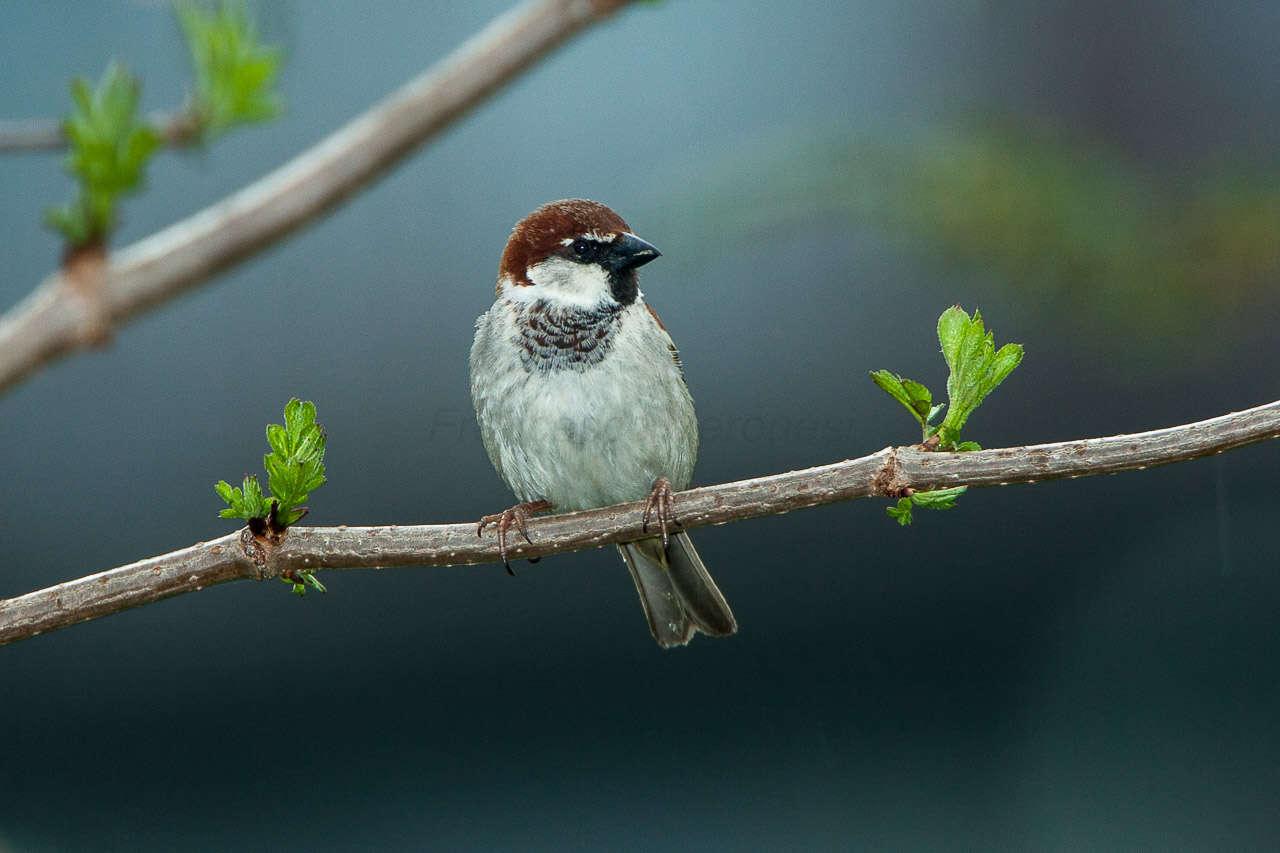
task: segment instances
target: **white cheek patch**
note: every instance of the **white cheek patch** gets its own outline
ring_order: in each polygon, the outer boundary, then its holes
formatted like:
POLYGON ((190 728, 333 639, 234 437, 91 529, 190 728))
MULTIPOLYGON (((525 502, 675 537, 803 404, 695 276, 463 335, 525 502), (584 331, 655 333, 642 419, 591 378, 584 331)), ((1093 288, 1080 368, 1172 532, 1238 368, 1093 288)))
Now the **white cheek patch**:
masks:
POLYGON ((520 292, 533 289, 528 287, 517 285, 510 275, 501 275, 498 280, 498 291, 501 296, 518 301, 532 301, 523 297, 520 292))
POLYGON ((605 270, 596 264, 583 264, 556 257, 552 257, 528 268, 525 275, 534 287, 511 287, 509 291, 530 291, 517 294, 521 301, 531 301, 541 298, 560 304, 593 309, 603 301, 612 300, 612 293, 605 270))

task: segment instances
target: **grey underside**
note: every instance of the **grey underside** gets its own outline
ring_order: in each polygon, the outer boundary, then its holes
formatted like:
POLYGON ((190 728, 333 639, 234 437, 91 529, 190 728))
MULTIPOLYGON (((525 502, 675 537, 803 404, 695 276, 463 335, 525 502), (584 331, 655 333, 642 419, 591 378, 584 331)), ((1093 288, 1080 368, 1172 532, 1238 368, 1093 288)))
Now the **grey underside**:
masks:
POLYGON ((737 623, 726 601, 685 533, 671 534, 665 553, 660 539, 656 538, 621 544, 618 547, 632 575, 654 638, 662 646, 669 647, 687 644, 697 630, 712 637, 736 633, 737 623))
MULTIPOLYGON (((499 474, 521 501, 545 499, 562 512, 643 499, 659 477, 667 477, 675 491, 688 487, 697 453, 697 424, 691 399, 670 352, 670 337, 654 322, 641 301, 619 312, 590 356, 602 355, 598 362, 532 358, 543 351, 521 347, 524 324, 518 318, 532 307, 500 303, 480 318, 471 356, 472 395, 485 448, 499 474)), ((593 327, 574 315, 567 318, 544 310, 542 322, 576 330, 560 336, 571 342, 593 327)))

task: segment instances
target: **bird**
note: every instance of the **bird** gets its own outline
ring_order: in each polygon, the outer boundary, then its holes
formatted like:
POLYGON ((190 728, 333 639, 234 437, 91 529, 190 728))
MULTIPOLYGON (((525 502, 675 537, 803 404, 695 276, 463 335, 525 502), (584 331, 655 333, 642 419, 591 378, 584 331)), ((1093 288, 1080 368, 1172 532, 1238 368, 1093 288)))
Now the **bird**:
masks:
POLYGON ((676 345, 638 287, 638 269, 661 256, 657 248, 634 234, 625 221, 606 205, 585 199, 566 199, 543 204, 515 225, 501 256, 494 304, 478 318, 469 360, 471 393, 484 446, 497 473, 520 501, 514 507, 480 519, 477 534, 494 525, 502 558, 510 573, 506 539, 512 526, 529 542, 528 516, 549 509, 566 512, 646 499, 641 530, 654 535, 617 545, 636 587, 653 638, 664 648, 686 645, 697 631, 712 637, 736 633, 736 618, 674 514, 674 493, 689 487, 699 444, 697 420, 676 345))

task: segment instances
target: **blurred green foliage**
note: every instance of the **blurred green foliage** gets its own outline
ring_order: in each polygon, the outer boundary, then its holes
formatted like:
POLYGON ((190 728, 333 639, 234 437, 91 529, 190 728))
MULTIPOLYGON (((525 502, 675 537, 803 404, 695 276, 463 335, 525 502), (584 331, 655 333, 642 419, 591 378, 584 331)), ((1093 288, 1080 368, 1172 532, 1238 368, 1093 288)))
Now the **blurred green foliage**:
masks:
POLYGON ((1004 126, 942 136, 916 153, 902 200, 888 221, 935 240, 947 253, 992 267, 1006 280, 1030 286, 1050 297, 1078 288, 1107 299, 1124 313, 1139 310, 1146 329, 1172 336, 1195 318, 1184 309, 1207 298, 1233 304, 1241 292, 1280 274, 1280 183, 1272 179, 1247 182, 1236 176, 1206 174, 1177 190, 1144 167, 1101 145, 1004 126))
POLYGON ((69 86, 74 109, 63 125, 71 147, 65 162, 67 171, 79 182, 79 195, 73 202, 46 210, 46 224, 64 235, 70 246, 76 247, 103 240, 115 225, 115 205, 120 196, 137 191, 143 181, 146 162, 160 141, 159 134, 137 117, 140 83, 123 65, 112 62, 94 88, 84 78, 76 77, 69 86))
MULTIPOLYGON (((116 226, 118 200, 143 186, 146 163, 163 140, 162 133, 138 115, 140 83, 122 64, 111 62, 95 88, 81 77, 71 81, 72 111, 63 124, 70 148, 65 167, 80 185, 76 200, 46 211, 46 224, 63 235, 70 250, 105 241, 116 226)), ((211 10, 190 2, 175 9, 190 52, 196 84, 184 108, 166 131, 171 143, 203 142, 237 125, 269 119, 278 114, 281 99, 272 90, 281 65, 280 50, 260 43, 253 23, 240 3, 226 2, 211 10)))
MULTIPOLYGON (((1231 315, 1249 304, 1249 295, 1280 280, 1280 174, 1266 165, 1167 172, 1102 144, 1056 129, 1001 120, 902 134, 890 141, 845 130, 791 129, 701 169, 696 179, 673 180, 672 208, 698 210, 698 218, 730 233, 756 235, 830 216, 848 218, 904 239, 948 262, 969 266, 1016 290, 1025 302, 1051 312, 1087 306, 1126 348, 1136 337, 1123 333, 1141 323, 1140 342, 1184 346, 1190 329, 1230 323, 1231 315)), ((684 231, 697 236, 701 226, 691 219, 684 231)))
POLYGON ((254 23, 239 2, 224 2, 215 9, 203 7, 193 1, 176 6, 176 13, 189 48, 195 81, 188 109, 200 139, 207 140, 239 124, 269 120, 279 113, 281 102, 273 88, 282 63, 282 55, 278 47, 261 44, 254 23))

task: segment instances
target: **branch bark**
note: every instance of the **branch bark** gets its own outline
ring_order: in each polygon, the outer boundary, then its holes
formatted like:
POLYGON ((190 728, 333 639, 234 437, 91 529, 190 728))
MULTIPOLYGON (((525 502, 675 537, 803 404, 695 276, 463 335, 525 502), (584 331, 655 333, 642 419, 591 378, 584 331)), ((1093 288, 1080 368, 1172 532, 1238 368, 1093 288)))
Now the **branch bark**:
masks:
MULTIPOLYGON (((1112 473, 1190 460, 1280 436, 1279 401, 1204 421, 1144 433, 963 453, 926 452, 918 447, 887 448, 869 456, 808 469, 690 490, 677 495, 678 518, 685 528, 725 523, 870 496, 899 497, 907 491, 962 485, 982 487, 1112 473)), ((272 578, 301 570, 454 565, 499 562, 497 544, 490 535, 478 538, 474 521, 460 524, 353 527, 291 528, 278 543, 254 537, 247 529, 217 539, 0 602, 0 645, 129 608, 232 580, 272 578)), ((530 521, 531 545, 517 539, 510 551, 517 557, 534 557, 585 549, 640 538, 643 501, 530 521)))
POLYGON ((631 0, 528 0, 497 19, 434 66, 307 151, 256 182, 184 220, 113 254, 91 301, 70 288, 63 270, 54 272, 0 320, 0 392, 53 359, 93 341, 84 331, 98 316, 115 325, 181 293, 268 246, 344 201, 573 35, 625 6, 631 0))
MULTIPOLYGON (((0 154, 22 152, 56 152, 66 149, 68 142, 61 119, 42 118, 0 120, 0 154)), ((196 128, 193 117, 188 111, 180 109, 170 112, 157 112, 148 116, 147 121, 159 134, 163 144, 178 147, 190 145, 196 138, 194 132, 196 128)))
POLYGON ((18 119, 0 120, 0 152, 45 151, 56 151, 65 148, 66 142, 62 121, 58 119, 42 118, 18 119))

